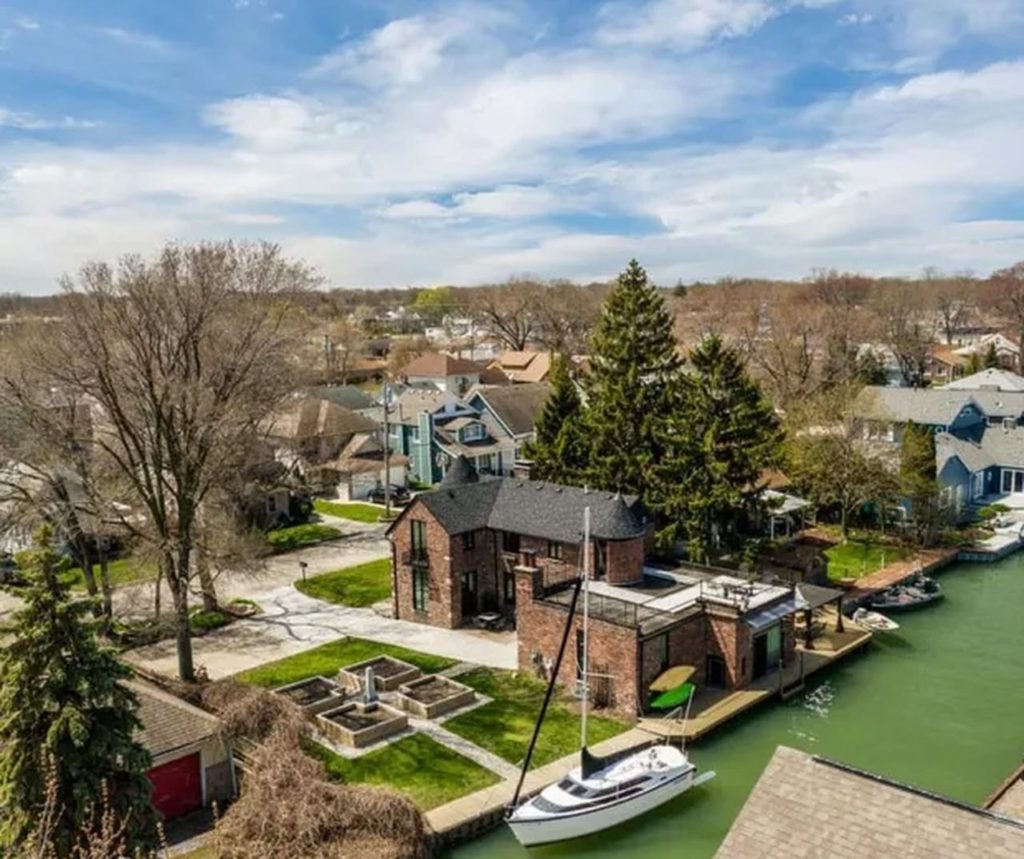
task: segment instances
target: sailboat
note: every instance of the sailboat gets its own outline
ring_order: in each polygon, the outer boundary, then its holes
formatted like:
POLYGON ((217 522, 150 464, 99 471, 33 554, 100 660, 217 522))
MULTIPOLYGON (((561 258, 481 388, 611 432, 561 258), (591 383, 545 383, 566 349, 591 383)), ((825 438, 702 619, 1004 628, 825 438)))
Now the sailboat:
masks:
MULTIPOLYGON (((575 586, 560 647, 515 793, 505 819, 519 843, 526 847, 572 839, 595 833, 636 818, 715 776, 714 771, 697 775, 697 767, 690 762, 685 752, 666 743, 635 751, 625 757, 617 755, 606 759, 592 754, 587 747, 588 675, 587 653, 589 609, 590 508, 584 510, 583 571, 575 586), (519 805, 519 799, 541 725, 553 692, 574 619, 575 609, 581 589, 583 596, 581 669, 580 673, 581 729, 580 764, 559 781, 547 786, 537 795, 519 805)), ((686 699, 688 717, 692 689, 690 685, 686 699)))

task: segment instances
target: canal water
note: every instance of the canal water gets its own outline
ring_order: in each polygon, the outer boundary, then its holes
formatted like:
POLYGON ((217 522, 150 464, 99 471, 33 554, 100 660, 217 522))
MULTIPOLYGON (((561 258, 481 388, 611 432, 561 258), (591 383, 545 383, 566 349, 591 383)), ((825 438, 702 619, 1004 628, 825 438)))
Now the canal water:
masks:
POLYGON ((583 859, 704 859, 712 857, 776 747, 785 745, 828 757, 970 803, 980 803, 1024 757, 1024 552, 993 564, 956 564, 940 574, 947 599, 916 613, 898 616, 900 632, 875 638, 868 648, 809 680, 806 692, 785 703, 769 703, 745 715, 691 747, 691 755, 701 769, 715 769, 718 777, 636 822, 582 840, 524 851, 505 827, 450 853, 450 859, 522 859, 526 856, 583 859))

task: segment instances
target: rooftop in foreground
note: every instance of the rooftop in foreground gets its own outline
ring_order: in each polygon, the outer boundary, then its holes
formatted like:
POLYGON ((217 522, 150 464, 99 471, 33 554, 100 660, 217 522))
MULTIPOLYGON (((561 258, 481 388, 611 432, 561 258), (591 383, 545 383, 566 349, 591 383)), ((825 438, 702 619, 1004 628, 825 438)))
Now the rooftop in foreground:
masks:
POLYGON ((832 859, 862 859, 866 857, 900 857, 904 859, 1009 859, 1024 856, 1024 823, 869 773, 786 747, 778 747, 716 855, 716 859, 800 859, 827 855, 832 859))

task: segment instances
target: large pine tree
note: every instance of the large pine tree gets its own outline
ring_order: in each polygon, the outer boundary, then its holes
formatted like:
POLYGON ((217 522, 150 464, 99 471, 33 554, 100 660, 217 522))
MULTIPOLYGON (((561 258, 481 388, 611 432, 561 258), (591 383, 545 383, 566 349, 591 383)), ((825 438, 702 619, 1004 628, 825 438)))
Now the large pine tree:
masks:
POLYGON ((777 462, 782 436, 772 408, 757 384, 749 376, 739 353, 714 336, 706 338, 690 355, 691 372, 682 376, 677 387, 676 400, 660 439, 666 454, 656 469, 650 501, 666 523, 660 535, 667 545, 685 537, 691 558, 705 563, 735 534, 735 526, 760 503, 757 484, 759 472, 777 462))
POLYGON ((584 414, 578 390, 570 375, 568 361, 561 355, 555 357, 550 376, 552 390, 536 423, 534 440, 526 446, 526 454, 533 462, 531 476, 537 479, 567 484, 572 484, 584 479, 588 460, 588 452, 583 424, 584 414))
POLYGON ((632 259, 607 297, 591 345, 591 372, 587 381, 588 409, 587 429, 590 442, 589 482, 601 488, 646 496, 653 468, 662 458, 659 426, 666 418, 672 403, 672 390, 682 364, 672 332, 672 318, 661 295, 636 260, 632 259))
POLYGON ((32 838, 45 840, 57 857, 69 855, 83 830, 95 825, 103 814, 124 828, 125 843, 143 850, 154 844, 156 816, 150 804, 151 786, 145 774, 151 763, 149 753, 132 738, 138 726, 136 696, 120 682, 131 674, 112 652, 99 644, 88 600, 70 600, 67 585, 60 579, 58 559, 50 547, 50 533, 41 531, 37 549, 26 553, 18 562, 29 571, 30 584, 22 594, 26 605, 16 613, 12 639, 0 659, 0 855, 32 838), (47 804, 53 815, 46 833, 35 832, 47 804))

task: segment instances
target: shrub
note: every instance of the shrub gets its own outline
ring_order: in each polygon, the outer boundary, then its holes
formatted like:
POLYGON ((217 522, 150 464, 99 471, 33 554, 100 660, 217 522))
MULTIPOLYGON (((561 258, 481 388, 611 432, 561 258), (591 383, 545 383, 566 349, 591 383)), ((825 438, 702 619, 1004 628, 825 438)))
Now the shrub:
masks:
POLYGON ((228 623, 228 618, 223 612, 215 610, 213 611, 206 611, 198 610, 191 615, 190 622, 192 630, 199 633, 206 632, 223 626, 228 623))

